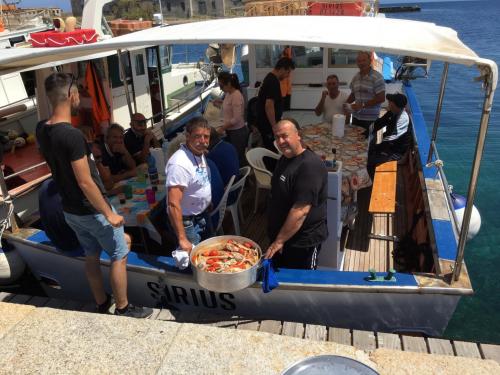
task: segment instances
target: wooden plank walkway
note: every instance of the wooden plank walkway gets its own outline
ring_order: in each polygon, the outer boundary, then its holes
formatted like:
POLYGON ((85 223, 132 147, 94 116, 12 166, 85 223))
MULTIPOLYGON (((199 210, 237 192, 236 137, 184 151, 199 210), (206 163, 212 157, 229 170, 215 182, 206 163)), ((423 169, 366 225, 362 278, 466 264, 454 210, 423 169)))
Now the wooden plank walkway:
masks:
MULTIPOLYGON (((168 321, 185 322, 215 326, 229 329, 258 331, 262 332, 311 340, 336 342, 344 345, 355 346, 358 350, 371 351, 379 348, 435 354, 496 360, 500 364, 500 345, 458 341, 413 335, 407 335, 355 330, 291 322, 268 320, 252 320, 234 316, 223 316, 189 312, 172 312, 166 309, 155 309, 150 319, 168 321)), ((94 312, 94 307, 93 303, 88 303, 35 296, 17 295, 0 291, 0 302, 5 302, 77 311, 94 312)))

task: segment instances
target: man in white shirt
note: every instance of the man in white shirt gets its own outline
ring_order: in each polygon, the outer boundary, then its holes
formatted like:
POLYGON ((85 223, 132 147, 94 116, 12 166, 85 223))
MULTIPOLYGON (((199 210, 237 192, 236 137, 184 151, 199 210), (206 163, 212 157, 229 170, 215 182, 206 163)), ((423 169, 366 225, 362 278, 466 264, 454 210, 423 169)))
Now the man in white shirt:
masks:
POLYGON ((327 77, 326 86, 327 90, 322 91, 322 96, 318 104, 315 109, 316 116, 323 114, 323 121, 331 123, 332 119, 335 114, 344 114, 344 109, 343 105, 348 100, 349 94, 345 92, 339 90, 339 80, 337 75, 333 74, 327 77))
POLYGON ((182 145, 180 149, 173 154, 166 165, 167 210, 171 225, 177 237, 179 248, 189 253, 193 246, 201 241, 201 236, 208 224, 208 216, 206 211, 211 202, 211 189, 209 169, 204 154, 207 150, 210 138, 210 127, 204 117, 194 117, 186 126, 186 144, 182 145))

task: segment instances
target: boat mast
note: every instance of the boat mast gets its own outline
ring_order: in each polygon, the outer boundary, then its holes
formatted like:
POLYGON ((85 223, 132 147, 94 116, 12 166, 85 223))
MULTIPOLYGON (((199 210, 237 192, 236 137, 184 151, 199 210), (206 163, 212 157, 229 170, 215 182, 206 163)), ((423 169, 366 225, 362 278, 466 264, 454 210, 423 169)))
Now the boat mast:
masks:
POLYGON ((464 252, 474 200, 477 184, 486 135, 488 128, 494 93, 498 77, 498 73, 495 62, 490 62, 490 64, 478 65, 479 69, 483 74, 485 89, 485 93, 479 131, 477 139, 475 152, 468 191, 467 198, 459 240, 452 281, 456 281, 459 279, 464 257, 464 252))

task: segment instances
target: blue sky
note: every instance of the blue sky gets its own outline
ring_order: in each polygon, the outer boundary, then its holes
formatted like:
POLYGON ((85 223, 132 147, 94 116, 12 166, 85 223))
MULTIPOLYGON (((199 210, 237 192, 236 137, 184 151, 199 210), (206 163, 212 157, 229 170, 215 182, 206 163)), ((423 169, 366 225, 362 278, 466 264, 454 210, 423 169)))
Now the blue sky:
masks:
MULTIPOLYGON (((59 7, 65 11, 70 11, 71 9, 70 0, 22 0, 18 6, 22 8, 45 7, 59 7)), ((401 3, 405 3, 414 4, 424 2, 434 2, 437 0, 381 0, 381 4, 401 3)), ((455 0, 439 0, 442 1, 457 1, 455 0)))

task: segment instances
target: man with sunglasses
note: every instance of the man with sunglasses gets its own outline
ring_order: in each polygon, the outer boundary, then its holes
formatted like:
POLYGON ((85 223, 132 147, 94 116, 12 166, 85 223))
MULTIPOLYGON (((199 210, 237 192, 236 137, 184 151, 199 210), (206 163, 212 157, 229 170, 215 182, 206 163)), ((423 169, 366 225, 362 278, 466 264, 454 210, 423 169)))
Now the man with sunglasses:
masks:
POLYGON ((150 147, 156 148, 160 146, 151 129, 147 129, 147 120, 143 114, 139 113, 134 113, 131 119, 130 128, 125 131, 124 136, 125 147, 135 160, 137 164, 140 164, 146 162, 150 147))
POLYGON ((112 304, 112 297, 105 292, 101 271, 100 256, 102 250, 106 251, 111 260, 110 273, 111 285, 116 302, 115 314, 132 317, 147 318, 152 314, 152 309, 133 306, 127 300, 127 275, 126 266, 129 249, 124 234, 124 218, 117 214, 105 197, 105 190, 90 149, 82 133, 70 124, 72 110, 79 106, 79 93, 71 75, 64 73, 52 73, 45 81, 45 89, 53 110, 51 117, 37 125, 36 136, 41 151, 51 169, 52 176, 61 195, 64 214, 67 223, 74 230, 80 244, 85 252, 85 269, 90 288, 97 304, 97 312, 107 312, 112 304))

